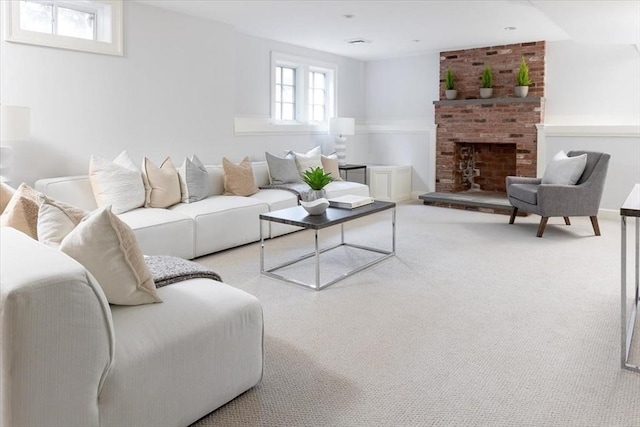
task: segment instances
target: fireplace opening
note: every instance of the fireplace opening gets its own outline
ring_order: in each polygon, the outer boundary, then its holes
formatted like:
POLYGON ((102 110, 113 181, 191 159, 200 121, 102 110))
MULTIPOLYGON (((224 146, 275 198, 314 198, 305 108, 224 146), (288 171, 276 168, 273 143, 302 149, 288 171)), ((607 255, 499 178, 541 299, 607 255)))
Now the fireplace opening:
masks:
POLYGON ((511 175, 516 175, 516 144, 502 143, 477 143, 466 142, 455 144, 454 181, 454 192, 473 191, 482 191, 506 193, 505 178, 511 175))

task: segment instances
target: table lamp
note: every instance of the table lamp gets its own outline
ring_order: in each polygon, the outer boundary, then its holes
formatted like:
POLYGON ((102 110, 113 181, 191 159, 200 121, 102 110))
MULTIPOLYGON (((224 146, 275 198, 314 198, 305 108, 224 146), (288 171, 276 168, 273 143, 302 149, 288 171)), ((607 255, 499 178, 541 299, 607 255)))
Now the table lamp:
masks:
POLYGON ((354 118, 346 118, 332 117, 329 121, 329 134, 335 136, 335 148, 339 165, 346 165, 346 136, 354 135, 354 118))

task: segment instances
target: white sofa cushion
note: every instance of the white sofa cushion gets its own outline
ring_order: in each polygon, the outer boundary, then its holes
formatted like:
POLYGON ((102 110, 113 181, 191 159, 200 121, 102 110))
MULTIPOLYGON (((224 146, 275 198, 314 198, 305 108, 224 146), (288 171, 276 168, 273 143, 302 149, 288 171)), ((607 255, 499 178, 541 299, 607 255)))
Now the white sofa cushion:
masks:
POLYGON ((212 196, 197 203, 175 205, 169 210, 189 216, 195 221, 195 257, 259 240, 259 214, 268 212, 269 208, 266 203, 251 197, 229 196, 212 196))
MULTIPOLYGON (((269 211, 273 211, 298 206, 298 199, 297 195, 290 191, 275 189, 263 189, 250 197, 263 201, 269 205, 269 211)), ((275 237, 302 229, 301 228, 284 224, 275 223, 270 221, 268 222, 263 222, 262 227, 268 227, 268 229, 263 230, 265 239, 267 237, 275 237)))
POLYGON ((101 426, 186 426, 260 382, 263 365, 263 323, 261 306, 255 297, 227 285, 207 279, 195 279, 162 287, 158 291, 165 303, 161 304, 135 307, 112 307, 113 323, 117 339, 113 366, 106 380, 99 401, 101 426))
POLYGON ((119 218, 132 228, 135 234, 142 252, 147 255, 170 255, 188 259, 195 258, 194 223, 192 218, 179 212, 168 209, 152 208, 140 208, 119 215, 119 218))

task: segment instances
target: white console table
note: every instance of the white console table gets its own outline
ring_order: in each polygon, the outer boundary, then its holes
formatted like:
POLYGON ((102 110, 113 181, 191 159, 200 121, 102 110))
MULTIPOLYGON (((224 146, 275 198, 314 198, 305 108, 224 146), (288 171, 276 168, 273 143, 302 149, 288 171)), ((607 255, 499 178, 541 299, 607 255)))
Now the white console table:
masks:
POLYGON ((629 358, 630 349, 633 338, 640 298, 639 297, 640 275, 640 184, 636 184, 626 200, 620 210, 621 220, 621 364, 622 368, 628 369, 633 371, 640 372, 640 366, 630 363, 629 358), (634 288, 631 294, 632 299, 630 305, 627 296, 627 232, 626 228, 627 222, 627 217, 631 217, 635 218, 635 249, 634 253, 635 265, 635 279, 634 288))
POLYGON ((410 199, 411 197, 411 182, 412 170, 411 166, 368 165, 367 168, 368 177, 367 181, 369 184, 371 197, 377 200, 397 202, 410 199))

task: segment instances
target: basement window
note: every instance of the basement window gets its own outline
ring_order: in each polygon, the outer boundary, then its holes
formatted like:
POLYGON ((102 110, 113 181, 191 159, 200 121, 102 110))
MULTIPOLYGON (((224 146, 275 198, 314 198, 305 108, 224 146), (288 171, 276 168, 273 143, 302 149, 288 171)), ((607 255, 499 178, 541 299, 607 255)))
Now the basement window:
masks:
POLYGON ((272 52, 272 121, 277 124, 304 124, 311 125, 326 124, 329 117, 334 116, 336 95, 335 86, 336 65, 305 58, 272 52))
POLYGON ((123 9, 121 0, 76 0, 72 1, 54 0, 13 0, 6 2, 5 14, 7 33, 7 41, 90 52, 115 55, 122 55, 122 21, 123 9))

